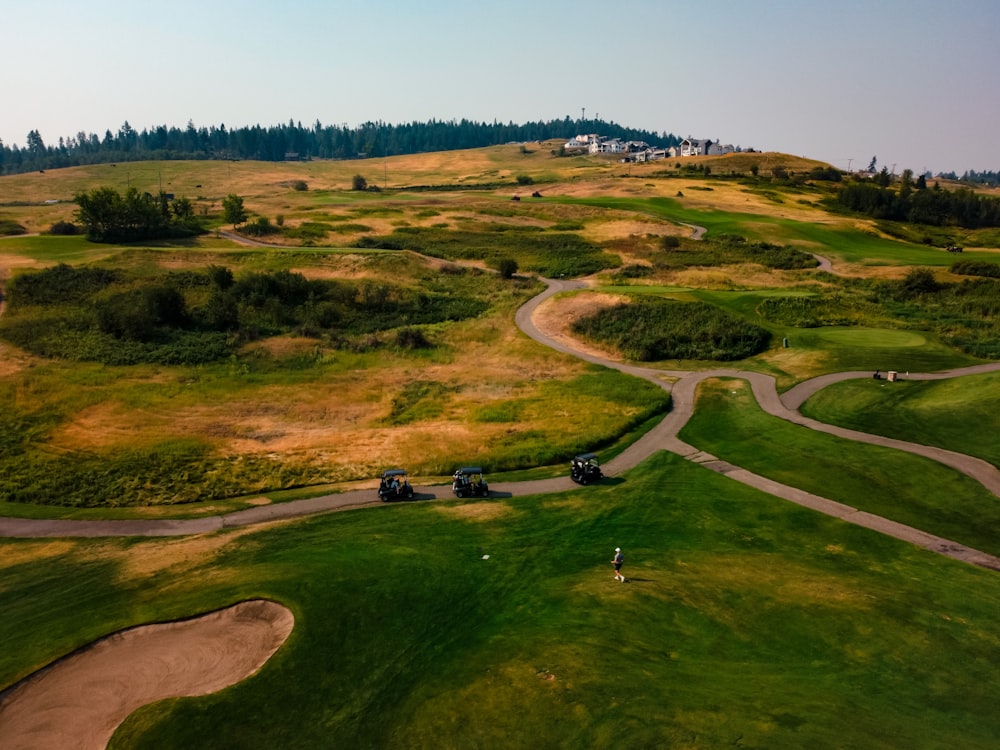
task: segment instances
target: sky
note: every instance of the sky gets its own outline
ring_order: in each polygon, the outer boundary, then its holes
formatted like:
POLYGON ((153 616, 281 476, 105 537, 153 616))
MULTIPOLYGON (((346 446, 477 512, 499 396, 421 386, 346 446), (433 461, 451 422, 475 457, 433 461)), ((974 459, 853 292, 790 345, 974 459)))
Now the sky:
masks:
POLYGON ((167 4, 133 0, 9 2, 0 14, 0 141, 23 148, 30 130, 38 130, 47 145, 77 134, 115 132, 127 121, 133 128, 274 125, 290 121, 354 126, 373 119, 391 123, 459 119, 524 122, 586 116, 633 127, 818 159, 843 169, 866 168, 872 159, 895 172, 1000 171, 1000 0, 638 0, 622 5, 606 0, 351 0, 172 0, 167 4))

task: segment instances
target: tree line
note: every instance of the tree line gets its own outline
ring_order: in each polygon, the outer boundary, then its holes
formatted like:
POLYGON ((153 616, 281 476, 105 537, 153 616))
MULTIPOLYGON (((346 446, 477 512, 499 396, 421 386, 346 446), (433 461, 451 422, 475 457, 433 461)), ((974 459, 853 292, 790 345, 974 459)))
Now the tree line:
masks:
POLYGON ((645 141, 652 146, 666 147, 679 144, 680 138, 672 134, 632 128, 601 120, 567 118, 522 123, 480 122, 467 119, 437 120, 396 124, 373 120, 354 127, 346 125, 325 125, 317 120, 311 127, 291 120, 286 124, 263 127, 258 125, 227 129, 225 124, 198 127, 190 120, 185 128, 163 125, 137 130, 126 121, 117 132, 106 130, 103 136, 81 131, 75 135, 59 138, 57 144, 46 143, 37 129, 29 131, 24 147, 0 143, 0 175, 90 164, 149 160, 246 159, 268 161, 292 159, 353 159, 483 147, 511 142, 526 142, 569 138, 579 133, 596 133, 625 140, 645 141))
POLYGON ((936 183, 928 188, 922 175, 914 181, 911 169, 904 171, 898 185, 892 185, 884 169, 883 173, 870 180, 857 180, 844 185, 838 193, 837 202, 843 207, 875 218, 936 226, 958 226, 971 229, 1000 226, 1000 199, 980 195, 967 188, 944 190, 936 183))

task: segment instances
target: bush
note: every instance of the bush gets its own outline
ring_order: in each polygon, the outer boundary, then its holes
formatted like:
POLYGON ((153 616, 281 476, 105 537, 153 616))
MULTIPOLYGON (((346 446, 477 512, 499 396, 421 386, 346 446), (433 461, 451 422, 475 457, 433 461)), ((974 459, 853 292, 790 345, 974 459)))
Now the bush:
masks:
POLYGON ((69 236, 76 235, 80 233, 79 227, 72 222, 62 221, 58 221, 51 226, 48 232, 51 235, 69 236))
POLYGON ((905 299, 911 299, 918 296, 928 294, 933 294, 939 291, 942 287, 933 274, 929 269, 919 268, 909 271, 900 283, 899 290, 899 296, 905 299))
POLYGON ((355 174, 352 178, 352 190, 357 191, 362 191, 367 190, 368 185, 367 181, 365 177, 359 174, 355 174))
POLYGON ((534 180, 529 175, 517 175, 516 180, 518 185, 530 185, 534 183, 534 180))
POLYGON ((962 260, 955 263, 950 267, 950 271, 955 274, 960 275, 975 276, 993 278, 1000 278, 1000 264, 983 261, 962 260))
POLYGON ((518 272, 518 265, 516 260, 509 258, 503 258, 498 261, 497 268, 501 277, 505 279, 510 279, 518 272))
POLYGON ((294 180, 291 185, 292 189, 296 191, 308 191, 308 184, 303 180, 294 180))
POLYGON ((672 250, 680 247, 681 242, 679 237, 671 235, 667 235, 662 238, 661 242, 663 250, 672 250))
POLYGON ((255 221, 247 223, 242 229, 242 233, 248 236, 259 237, 277 233, 281 230, 272 224, 267 217, 258 217, 255 221))
POLYGON ((433 346, 420 329, 409 327, 398 330, 395 339, 396 345, 401 348, 414 350, 421 349, 427 349, 433 346))

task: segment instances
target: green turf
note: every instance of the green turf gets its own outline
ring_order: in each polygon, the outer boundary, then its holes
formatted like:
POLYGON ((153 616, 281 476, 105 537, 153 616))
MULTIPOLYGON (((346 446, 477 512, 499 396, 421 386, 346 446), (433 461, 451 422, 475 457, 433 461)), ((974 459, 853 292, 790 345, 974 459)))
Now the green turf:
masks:
POLYGON ((137 576, 117 558, 127 552, 137 561, 164 559, 178 541, 83 541, 42 555, 36 542, 4 541, 5 555, 36 549, 29 562, 3 570, 0 685, 104 633, 141 622, 187 616, 248 597, 270 597, 291 607, 297 620, 291 638, 257 676, 205 698, 168 700, 138 711, 118 732, 111 748, 362 747, 366 748, 629 747, 991 748, 1000 732, 994 692, 993 656, 1000 638, 998 576, 787 504, 664 453, 617 484, 550 496, 471 503, 419 503, 327 515, 254 531, 211 553, 179 557, 178 565, 137 576), (625 548, 627 584, 613 582, 609 560, 616 544, 625 548))
POLYGON ((995 496, 976 481, 931 460, 897 450, 855 442, 802 427, 771 416, 761 410, 742 381, 718 380, 702 384, 695 415, 681 431, 680 437, 692 445, 747 470, 851 506, 996 555, 1000 553, 1000 506, 995 496))
POLYGON ((34 235, 19 237, 7 238, 0 241, 0 253, 7 253, 21 255, 46 264, 64 263, 73 264, 84 262, 111 255, 117 254, 121 250, 121 246, 90 242, 83 236, 34 235))
POLYGON ((1000 372, 937 381, 903 380, 894 384, 866 379, 848 381, 832 385, 813 396, 802 407, 802 413, 819 420, 862 431, 925 443, 976 456, 1000 467, 1000 372))

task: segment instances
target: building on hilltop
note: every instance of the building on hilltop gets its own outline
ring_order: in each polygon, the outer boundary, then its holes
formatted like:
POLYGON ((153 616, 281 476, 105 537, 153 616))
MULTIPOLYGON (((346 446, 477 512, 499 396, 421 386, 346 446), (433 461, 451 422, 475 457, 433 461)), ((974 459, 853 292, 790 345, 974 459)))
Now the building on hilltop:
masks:
POLYGON ((724 145, 718 142, 714 142, 710 139, 696 139, 689 137, 682 141, 677 156, 683 156, 721 155, 735 152, 739 150, 735 148, 730 144, 724 145))

